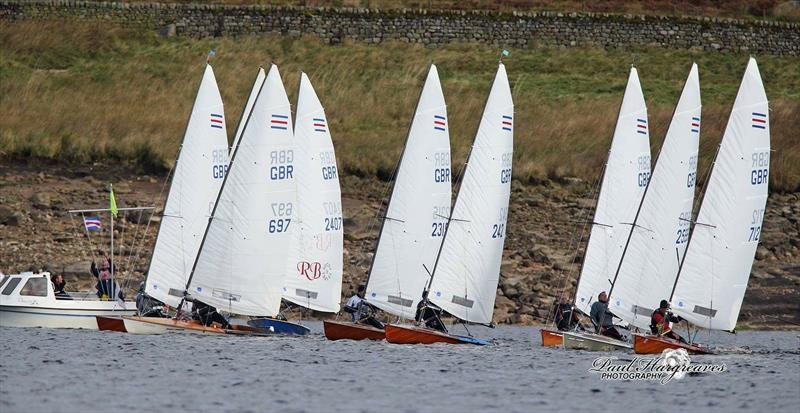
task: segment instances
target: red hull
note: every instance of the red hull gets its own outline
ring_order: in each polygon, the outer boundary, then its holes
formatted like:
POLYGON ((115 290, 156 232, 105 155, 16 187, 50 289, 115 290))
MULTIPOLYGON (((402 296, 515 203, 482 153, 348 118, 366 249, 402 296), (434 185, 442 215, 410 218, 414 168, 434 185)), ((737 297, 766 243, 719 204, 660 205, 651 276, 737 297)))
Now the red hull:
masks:
POLYGON ((100 316, 96 316, 96 320, 100 331, 106 331, 127 332, 122 318, 100 316))
POLYGON ((385 339, 385 332, 386 331, 369 326, 346 322, 331 320, 324 320, 324 332, 326 337, 330 340, 339 340, 343 339, 356 340, 381 340, 385 339))
POLYGON ((541 333, 542 343, 543 346, 559 346, 563 344, 563 334, 558 331, 545 329, 541 329, 541 333))
POLYGON ((460 344, 466 344, 464 341, 445 333, 423 328, 411 326, 400 326, 387 324, 385 328, 386 334, 386 340, 391 343, 398 344, 432 344, 437 343, 460 344))
POLYGON ((647 336, 636 334, 634 334, 634 351, 638 354, 659 354, 668 349, 677 349, 681 348, 686 350, 689 354, 714 354, 709 348, 682 343, 666 337, 653 336, 649 335, 647 336))

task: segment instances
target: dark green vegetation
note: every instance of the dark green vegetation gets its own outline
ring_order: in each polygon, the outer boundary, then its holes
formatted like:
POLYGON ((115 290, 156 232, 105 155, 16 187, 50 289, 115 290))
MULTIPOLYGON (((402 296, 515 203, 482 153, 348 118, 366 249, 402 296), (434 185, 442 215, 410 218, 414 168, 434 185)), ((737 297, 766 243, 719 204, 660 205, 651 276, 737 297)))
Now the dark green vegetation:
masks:
MULTIPOLYGON (((73 163, 131 163, 150 170, 168 167, 176 153, 208 50, 217 49, 218 55, 213 63, 226 108, 229 135, 233 133, 258 65, 278 64, 293 102, 301 69, 307 71, 326 109, 341 168, 348 174, 389 176, 398 157, 424 76, 431 61, 438 65, 448 105, 455 171, 467 155, 496 66, 499 50, 480 44, 454 44, 434 49, 401 43, 325 45, 314 37, 297 38, 269 36, 212 39, 158 38, 154 33, 98 24, 58 22, 5 23, 0 24, 0 157, 10 160, 41 158, 73 163)), ((579 49, 512 49, 507 65, 516 104, 515 178, 534 183, 574 176, 589 180, 597 178, 607 151, 630 64, 637 64, 649 107, 654 156, 660 144, 692 60, 699 63, 704 106, 701 139, 702 174, 718 143, 748 57, 743 55, 657 49, 613 50, 579 49)), ((757 56, 770 100, 773 147, 771 187, 779 191, 800 191, 800 58, 757 56)))

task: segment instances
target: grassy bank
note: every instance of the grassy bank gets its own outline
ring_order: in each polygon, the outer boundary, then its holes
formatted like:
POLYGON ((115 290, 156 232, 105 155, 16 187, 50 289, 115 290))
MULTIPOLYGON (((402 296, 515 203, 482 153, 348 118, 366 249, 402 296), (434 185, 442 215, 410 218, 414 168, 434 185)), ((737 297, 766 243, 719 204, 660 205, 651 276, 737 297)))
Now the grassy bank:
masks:
MULTIPOLYGON (((401 43, 325 45, 316 39, 269 36, 213 39, 159 38, 151 33, 110 26, 73 23, 0 23, 0 156, 10 159, 46 158, 66 162, 132 162, 150 169, 168 165, 175 156, 208 49, 219 51, 214 64, 232 135, 258 64, 278 63, 291 98, 294 102, 300 69, 307 71, 327 111, 341 168, 351 174, 388 176, 397 159, 428 63, 437 62, 447 100, 455 167, 466 157, 495 68, 498 50, 485 45, 455 44, 435 49, 401 43)), ((699 63, 704 106, 701 139, 701 170, 707 165, 719 141, 748 56, 646 48, 635 50, 569 49, 512 49, 507 64, 516 106, 515 175, 519 180, 534 182, 565 177, 596 178, 604 161, 630 64, 635 63, 639 69, 650 113, 654 154, 660 144, 691 61, 699 63)), ((765 56, 758 59, 770 101, 773 147, 771 187, 780 191, 800 191, 800 59, 765 56)))

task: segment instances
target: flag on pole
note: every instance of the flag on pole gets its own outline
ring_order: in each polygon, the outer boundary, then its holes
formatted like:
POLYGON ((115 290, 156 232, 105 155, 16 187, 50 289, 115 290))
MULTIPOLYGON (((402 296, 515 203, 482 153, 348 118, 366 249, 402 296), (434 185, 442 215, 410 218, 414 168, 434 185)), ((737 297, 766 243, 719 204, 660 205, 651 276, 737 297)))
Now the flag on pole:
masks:
POLYGON ((113 190, 111 187, 110 192, 110 210, 113 216, 117 218, 118 212, 118 210, 113 190))
POLYGON ((99 217, 85 217, 83 218, 85 227, 87 231, 99 231, 102 229, 101 226, 101 222, 99 217))

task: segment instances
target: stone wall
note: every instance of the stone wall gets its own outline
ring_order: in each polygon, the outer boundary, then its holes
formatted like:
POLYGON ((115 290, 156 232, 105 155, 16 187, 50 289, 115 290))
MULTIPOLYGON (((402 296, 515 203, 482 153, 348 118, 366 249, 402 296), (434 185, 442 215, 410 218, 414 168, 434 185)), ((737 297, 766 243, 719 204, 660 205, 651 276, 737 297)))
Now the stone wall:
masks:
POLYGON ((379 43, 389 40, 419 43, 434 46, 451 42, 480 42, 502 47, 526 47, 535 46, 558 47, 593 46, 607 48, 650 46, 680 49, 717 50, 725 52, 800 56, 800 23, 727 19, 703 17, 678 17, 623 15, 592 13, 525 12, 503 13, 480 11, 380 10, 371 9, 284 7, 260 5, 252 6, 235 6, 163 3, 138 3, 43 0, 36 1, 2 0, 0 4, 0 21, 59 19, 102 20, 160 31, 164 35, 181 35, 194 37, 227 36, 273 33, 294 36, 313 34, 332 44, 348 39, 370 43, 379 43))

